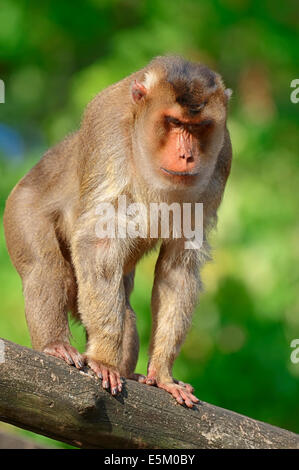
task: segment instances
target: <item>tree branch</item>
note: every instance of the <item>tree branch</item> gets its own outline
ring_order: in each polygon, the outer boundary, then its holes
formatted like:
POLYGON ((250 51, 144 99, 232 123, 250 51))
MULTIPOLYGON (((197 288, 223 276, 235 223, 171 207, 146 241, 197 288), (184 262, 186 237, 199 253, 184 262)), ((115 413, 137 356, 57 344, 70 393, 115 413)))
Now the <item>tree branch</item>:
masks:
POLYGON ((203 402, 191 409, 176 404, 172 397, 160 389, 144 385, 128 380, 121 395, 114 397, 102 389, 99 379, 95 378, 89 369, 79 371, 60 360, 4 340, 0 340, 0 420, 73 445, 78 447, 116 449, 128 448, 169 449, 222 448, 299 448, 299 435, 203 402))

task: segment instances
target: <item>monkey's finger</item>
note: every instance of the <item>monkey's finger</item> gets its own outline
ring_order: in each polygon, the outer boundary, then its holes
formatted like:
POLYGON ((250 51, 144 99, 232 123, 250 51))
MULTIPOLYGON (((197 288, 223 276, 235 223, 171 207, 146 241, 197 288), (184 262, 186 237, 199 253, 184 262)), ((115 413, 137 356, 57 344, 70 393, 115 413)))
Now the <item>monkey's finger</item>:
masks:
POLYGON ((138 375, 137 381, 140 383, 141 383, 145 384, 146 382, 146 376, 139 374, 138 375))
POLYGON ((183 403, 184 405, 184 400, 181 395, 178 389, 174 388, 170 390, 170 392, 172 396, 176 399, 178 403, 182 405, 183 403))
POLYGON ((102 385, 104 389, 109 389, 110 384, 109 377, 109 373, 108 369, 104 366, 101 366, 102 380, 102 385))
POLYGON ((194 403, 198 403, 200 401, 194 394, 190 393, 189 395, 192 400, 194 403))
POLYGON ((182 405, 184 402, 184 401, 180 394, 178 389, 174 387, 171 386, 171 384, 158 384, 159 388, 161 388, 165 390, 169 393, 176 399, 178 403, 182 405))
MULTIPOLYGON (((180 388, 180 393, 182 397, 183 397, 185 401, 188 400, 188 403, 191 402, 192 403, 198 403, 199 401, 199 399, 193 394, 189 392, 184 388, 180 388)), ((187 403, 187 401, 186 403, 187 405, 188 407, 189 405, 187 403)))
POLYGON ((172 383, 167 383, 165 384, 161 383, 157 383, 158 387, 163 389, 167 391, 169 393, 176 399, 178 403, 182 405, 184 404, 184 400, 181 395, 180 392, 179 388, 174 384, 172 383))
POLYGON ((194 390, 194 387, 189 384, 185 384, 185 387, 188 392, 192 394, 194 390))
POLYGON ((193 386, 187 383, 181 382, 183 381, 179 381, 175 379, 174 378, 175 383, 176 383, 182 387, 184 387, 188 392, 193 393, 194 389, 193 386))
POLYGON ((95 361, 88 357, 89 356, 84 355, 83 358, 88 365, 95 374, 101 379, 103 378, 101 368, 99 364, 95 361))
POLYGON ((65 361, 69 365, 73 365, 70 358, 67 358, 65 354, 61 354, 63 353, 61 351, 51 350, 45 349, 44 352, 45 353, 48 355, 55 357, 56 357, 65 361))
POLYGON ((62 352, 61 350, 61 354, 64 358, 66 362, 70 365, 75 365, 73 360, 71 356, 67 351, 65 348, 62 352))
POLYGON ((75 363, 76 368, 81 369, 84 367, 85 363, 83 359, 81 358, 83 357, 79 357, 76 355, 73 359, 75 363))
POLYGON ((156 379, 155 377, 147 376, 145 382, 148 385, 155 385, 157 384, 156 379))
POLYGON ((110 383, 110 387, 112 395, 117 395, 118 392, 121 391, 121 386, 120 377, 118 373, 110 370, 109 375, 110 383))
POLYGON ((128 377, 129 379, 137 381, 137 382, 145 384, 146 382, 146 376, 145 376, 141 374, 135 373, 133 374, 132 374, 128 377))
POLYGON ((179 391, 181 396, 183 399, 187 407, 191 408, 193 407, 193 403, 189 396, 189 394, 185 393, 184 390, 180 389, 179 391))
POLYGON ((71 358, 73 362, 73 366, 74 365, 77 367, 75 368, 81 369, 85 366, 84 365, 85 362, 83 357, 75 348, 70 345, 65 345, 65 348, 68 354, 71 358))
POLYGON ((120 392, 122 391, 123 383, 124 383, 119 374, 117 374, 117 375, 118 391, 120 392))
POLYGON ((70 365, 74 365, 74 363, 71 357, 68 353, 64 345, 62 344, 58 344, 60 345, 51 346, 44 349, 44 353, 62 359, 70 365))

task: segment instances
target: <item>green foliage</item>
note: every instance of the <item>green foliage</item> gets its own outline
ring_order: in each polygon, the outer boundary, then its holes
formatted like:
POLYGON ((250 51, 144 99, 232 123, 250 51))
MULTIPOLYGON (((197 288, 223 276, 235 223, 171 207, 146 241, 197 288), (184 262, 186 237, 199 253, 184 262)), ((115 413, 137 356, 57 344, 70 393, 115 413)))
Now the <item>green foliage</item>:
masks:
MULTIPOLYGON (((231 100, 229 123, 234 151, 233 168, 219 216, 218 232, 211 235, 215 260, 204 269, 203 276, 205 287, 189 335, 175 366, 175 376, 193 384, 199 398, 294 431, 299 431, 298 417, 299 365, 290 363, 290 340, 299 337, 299 308, 298 289, 299 271, 298 224, 299 182, 298 159, 298 126, 299 106, 290 102, 290 84, 298 72, 298 25, 296 21, 296 1, 216 0, 166 2, 162 0, 91 0, 30 2, 30 10, 26 1, 2 0, 0 16, 0 77, 6 83, 6 103, 0 106, 0 122, 17 130, 23 136, 27 150, 25 159, 20 164, 8 162, 5 154, 1 165, 0 208, 2 213, 6 197, 14 185, 39 157, 37 148, 53 145, 67 133, 78 127, 84 106, 97 92, 147 63, 153 56, 168 53, 179 53, 190 59, 203 61, 221 73, 226 84, 235 91, 231 100)), ((0 237, 0 289, 2 312, 0 319, 1 336, 24 345, 30 345, 24 314, 20 279, 9 261, 2 230, 0 237)), ((152 254, 140 263, 132 302, 137 312, 141 346, 138 370, 145 373, 150 332, 150 293, 156 254, 152 254)), ((81 327, 73 325, 74 344, 83 350, 85 337, 81 327)))

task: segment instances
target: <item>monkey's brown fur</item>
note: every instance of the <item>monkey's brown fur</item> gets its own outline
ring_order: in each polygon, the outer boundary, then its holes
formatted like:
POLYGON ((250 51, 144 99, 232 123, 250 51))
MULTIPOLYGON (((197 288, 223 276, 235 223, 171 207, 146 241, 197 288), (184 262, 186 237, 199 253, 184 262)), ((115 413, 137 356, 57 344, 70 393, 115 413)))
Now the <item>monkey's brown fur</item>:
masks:
POLYGON ((134 269, 139 259, 157 243, 157 239, 146 238, 98 239, 95 228, 99 217, 95 209, 103 200, 115 204, 119 195, 126 195, 128 202, 142 202, 147 205, 151 202, 202 202, 204 206, 204 244, 200 250, 184 249, 184 239, 163 239, 156 267, 152 299, 153 324, 148 375, 142 381, 160 386, 170 392, 180 402, 190 406, 198 400, 192 394, 192 387, 172 380, 172 366, 189 326, 200 286, 199 269, 208 256, 207 231, 214 223, 230 169, 231 159, 231 146, 226 124, 226 113, 228 94, 219 76, 202 65, 193 64, 177 57, 162 57, 153 60, 148 66, 99 93, 87 107, 80 129, 46 153, 42 159, 14 188, 7 201, 4 222, 7 245, 13 263, 22 278, 26 315, 33 347, 57 356, 81 368, 85 360, 101 378, 105 388, 110 387, 113 394, 121 390, 120 375, 133 378, 138 354, 138 338, 135 323, 135 315, 129 303, 130 293, 133 287, 134 269), (86 354, 83 358, 69 343, 68 311, 81 320, 86 329, 88 338, 86 354), (176 172, 184 167, 190 172, 190 176, 176 172))

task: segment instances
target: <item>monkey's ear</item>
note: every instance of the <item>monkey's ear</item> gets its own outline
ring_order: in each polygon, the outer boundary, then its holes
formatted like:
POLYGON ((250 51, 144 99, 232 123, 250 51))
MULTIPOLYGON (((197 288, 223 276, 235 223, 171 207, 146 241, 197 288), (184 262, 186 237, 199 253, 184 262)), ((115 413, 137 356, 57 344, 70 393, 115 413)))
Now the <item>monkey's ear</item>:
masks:
POLYGON ((131 88, 131 93, 133 101, 136 103, 138 102, 146 95, 147 91, 146 87, 141 83, 136 80, 133 81, 131 88))
POLYGON ((228 88, 224 90, 224 92, 227 98, 227 100, 230 100, 231 97, 233 92, 232 89, 228 88))

